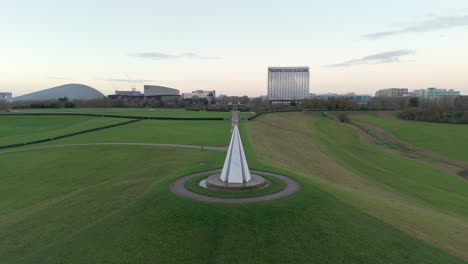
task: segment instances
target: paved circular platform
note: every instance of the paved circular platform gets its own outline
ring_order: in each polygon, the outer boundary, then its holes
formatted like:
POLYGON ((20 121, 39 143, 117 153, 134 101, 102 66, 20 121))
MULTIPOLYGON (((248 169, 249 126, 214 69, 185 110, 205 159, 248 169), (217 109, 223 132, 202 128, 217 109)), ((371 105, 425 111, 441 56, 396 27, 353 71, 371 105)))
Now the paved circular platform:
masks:
POLYGON ((185 183, 189 180, 195 177, 206 174, 213 173, 221 173, 221 168, 216 170, 206 171, 192 174, 181 177, 175 181, 170 185, 170 190, 177 195, 188 198, 200 201, 218 203, 232 204, 251 203, 274 200, 286 197, 295 193, 300 190, 300 185, 296 181, 289 177, 282 175, 274 173, 268 172, 263 171, 251 170, 251 173, 259 173, 270 176, 275 177, 285 182, 286 184, 285 188, 281 191, 276 193, 256 197, 240 198, 228 198, 212 197, 196 193, 190 191, 185 188, 185 183))
POLYGON ((221 174, 217 172, 217 174, 210 176, 206 179, 206 184, 209 189, 226 190, 243 190, 256 189, 264 187, 267 183, 266 179, 262 177, 257 175, 251 174, 252 179, 249 182, 245 183, 231 183, 223 182, 220 178, 221 174))

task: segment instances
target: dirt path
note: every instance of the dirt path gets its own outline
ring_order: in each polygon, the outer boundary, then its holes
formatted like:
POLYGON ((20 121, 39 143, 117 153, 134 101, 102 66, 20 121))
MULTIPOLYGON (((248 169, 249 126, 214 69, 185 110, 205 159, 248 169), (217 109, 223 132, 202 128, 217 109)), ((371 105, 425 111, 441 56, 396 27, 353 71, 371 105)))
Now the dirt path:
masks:
POLYGON ((227 146, 220 147, 204 146, 193 145, 173 144, 168 144, 146 143, 124 143, 110 142, 108 143, 93 143, 73 144, 69 144, 53 145, 36 147, 17 149, 2 151, 0 151, 0 155, 10 153, 16 152, 20 152, 32 150, 45 149, 53 148, 68 147, 91 146, 111 145, 116 146, 139 146, 162 147, 171 147, 180 148, 201 149, 221 151, 227 151, 227 146))
POLYGON ((400 139, 383 129, 366 123, 354 121, 352 125, 353 127, 357 128, 361 135, 361 138, 367 142, 380 145, 385 144, 394 152, 400 155, 416 160, 425 164, 453 175, 456 175, 468 180, 468 176, 461 173, 466 169, 468 169, 468 162, 459 160, 434 153, 425 149, 419 148, 400 139))
POLYGON ((296 181, 291 178, 281 175, 273 173, 261 171, 251 170, 252 173, 259 173, 264 174, 278 178, 286 183, 286 187, 282 191, 264 196, 244 198, 222 198, 206 196, 201 194, 195 193, 190 191, 185 188, 185 183, 192 178, 205 174, 212 173, 217 173, 221 172, 221 169, 215 169, 217 170, 206 171, 192 174, 184 176, 178 179, 170 185, 170 190, 174 193, 178 195, 183 197, 205 202, 219 203, 228 204, 238 204, 251 203, 274 200, 286 197, 300 190, 300 185, 296 181))

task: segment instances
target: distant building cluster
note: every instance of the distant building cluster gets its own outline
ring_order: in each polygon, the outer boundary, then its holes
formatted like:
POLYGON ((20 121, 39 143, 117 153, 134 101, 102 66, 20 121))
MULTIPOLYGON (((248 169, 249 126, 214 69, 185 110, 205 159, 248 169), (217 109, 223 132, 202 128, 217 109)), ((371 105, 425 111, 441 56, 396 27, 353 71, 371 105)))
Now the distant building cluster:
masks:
MULTIPOLYGON (((353 92, 342 94, 333 93, 319 94, 310 94, 310 70, 308 66, 302 66, 300 67, 268 67, 267 87, 268 92, 266 96, 261 96, 260 100, 274 104, 288 104, 297 103, 305 99, 318 99, 322 100, 345 99, 349 99, 360 105, 364 105, 370 102, 373 96, 365 94, 357 94, 353 92)), ((182 93, 177 89, 163 86, 153 85, 143 85, 144 92, 138 91, 134 88, 130 90, 122 91, 116 90, 115 94, 107 96, 113 99, 154 98, 160 101, 164 101, 177 102, 182 100, 192 102, 201 101, 206 104, 227 104, 222 95, 216 100, 216 90, 196 90, 186 93, 182 93)), ((66 97, 70 100, 86 100, 103 98, 105 96, 97 90, 89 86, 78 84, 68 84, 28 94, 13 98, 12 93, 4 92, 0 92, 0 102, 27 101, 34 101, 51 100, 66 97)), ((375 91, 375 97, 381 98, 412 97, 422 98, 430 100, 439 100, 446 97, 457 97, 462 95, 460 91, 436 88, 418 89, 411 91, 407 88, 387 88, 375 91)), ((242 104, 248 104, 248 97, 247 102, 242 98, 242 104)), ((239 99, 237 104, 241 104, 239 99)), ((230 96, 240 98, 242 97, 230 96)))
POLYGON ((162 86, 152 85, 144 85, 144 92, 143 94, 135 89, 133 89, 130 91, 115 91, 115 94, 110 96, 112 98, 125 99, 142 97, 151 98, 155 98, 162 101, 168 101, 191 100, 206 99, 210 104, 215 101, 216 95, 215 90, 196 90, 189 93, 182 93, 177 89, 162 86))
POLYGON ((409 92, 409 89, 405 88, 387 88, 389 89, 384 89, 376 91, 375 97, 412 97, 423 98, 433 100, 439 100, 445 97, 456 97, 461 96, 460 91, 456 91, 452 89, 449 90, 445 89, 434 88, 420 89, 414 90, 413 92, 409 92))
POLYGON ((195 90, 197 91, 193 91, 190 93, 183 93, 181 99, 184 100, 190 100, 207 99, 209 103, 213 102, 214 101, 216 97, 216 93, 215 90, 211 90, 207 91, 203 90, 195 90))
POLYGON ((461 95, 460 91, 456 91, 452 89, 448 90, 444 89, 432 88, 426 88, 428 89, 423 89, 415 90, 414 92, 414 96, 416 97, 429 99, 434 100, 440 100, 441 98, 448 97, 456 97, 461 96, 461 95))
POLYGON ((13 100, 12 93, 10 92, 0 92, 0 101, 1 101, 9 103, 13 102, 13 100))

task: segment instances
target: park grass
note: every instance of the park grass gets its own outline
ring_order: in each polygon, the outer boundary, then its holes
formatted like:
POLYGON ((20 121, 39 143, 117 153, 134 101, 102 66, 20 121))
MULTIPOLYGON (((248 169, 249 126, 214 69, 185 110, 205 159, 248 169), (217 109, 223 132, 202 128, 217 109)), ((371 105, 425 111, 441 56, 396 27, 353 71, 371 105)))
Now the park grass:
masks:
POLYGON ((246 148, 248 158, 254 157, 259 163, 250 165, 254 168, 267 166, 294 172, 300 177, 310 179, 339 200, 379 219, 413 236, 468 261, 468 255, 465 249, 468 248, 467 194, 468 188, 467 183, 456 176, 448 175, 387 151, 383 148, 368 144, 360 140, 358 132, 347 125, 309 113, 285 113, 283 114, 269 114, 245 125, 242 130, 244 135, 252 145, 246 148))
POLYGON ((62 139, 47 143, 45 145, 58 144, 97 143, 150 143, 173 144, 204 145, 202 146, 225 146, 229 144, 231 126, 230 121, 203 121, 155 120, 143 120, 128 125, 110 128, 62 139))
MULTIPOLYGON (((29 109, 19 110, 18 114, 23 113, 72 113, 95 114, 101 114, 116 115, 129 116, 152 117, 162 117, 185 118, 221 118, 230 119, 232 113, 223 111, 193 111, 182 109, 177 109, 159 108, 155 109, 135 108, 62 108, 60 109, 29 109)), ((253 114, 250 112, 241 112, 241 117, 246 118, 253 114)))
MULTIPOLYGON (((1 179, 0 192, 0 263, 249 263, 464 263, 462 261, 422 242, 343 202, 314 181, 306 177, 296 176, 302 184, 301 191, 284 199, 253 204, 231 205, 204 203, 176 196, 170 192, 169 186, 178 176, 221 167, 225 153, 215 151, 125 146, 87 146, 66 148, 34 150, 16 153, 0 154, 1 179)), ((260 164, 255 160, 251 164, 260 164)))
POLYGON ((185 183, 185 187, 189 190, 193 192, 213 197, 230 198, 236 198, 257 197, 271 194, 276 193, 281 191, 286 187, 286 183, 279 179, 275 177, 259 173, 255 174, 266 178, 270 183, 268 186, 258 189, 240 190, 236 191, 207 189, 199 186, 199 182, 204 179, 214 174, 207 174, 198 176, 193 178, 189 180, 185 183))
POLYGON ((382 128, 391 133, 400 139, 421 148, 426 149, 439 154, 462 160, 468 160, 468 125, 460 124, 448 124, 424 122, 420 122, 403 120, 393 117, 388 117, 386 118, 375 115, 361 115, 352 118, 355 120, 363 122, 382 128))
POLYGON ((127 121, 127 120, 115 118, 92 117, 80 116, 0 116, 0 145, 7 145, 32 141, 49 138, 85 130, 119 123, 127 121))

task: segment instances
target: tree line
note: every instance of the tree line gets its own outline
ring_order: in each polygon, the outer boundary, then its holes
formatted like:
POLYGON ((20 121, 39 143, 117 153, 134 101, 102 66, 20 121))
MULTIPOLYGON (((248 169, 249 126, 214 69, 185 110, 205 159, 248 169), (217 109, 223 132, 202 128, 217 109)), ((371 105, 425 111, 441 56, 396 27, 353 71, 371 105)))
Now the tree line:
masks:
POLYGON ((54 108, 109 108, 113 107, 126 108, 184 108, 188 110, 197 111, 203 110, 212 111, 228 111, 234 107, 246 111, 253 111, 257 113, 280 111, 305 111, 309 110, 326 111, 398 111, 400 118, 408 120, 436 122, 451 123, 468 123, 468 96, 452 97, 446 97, 439 100, 434 100, 412 97, 375 97, 370 101, 366 103, 359 103, 348 98, 330 98, 326 100, 314 98, 287 104, 271 104, 259 97, 251 99, 246 96, 239 97, 220 95, 215 101, 209 102, 205 99, 197 99, 164 101, 153 98, 131 98, 125 99, 111 98, 107 98, 88 100, 70 100, 66 97, 55 100, 42 101, 38 102, 16 102, 12 103, 0 102, 0 109, 54 108))
POLYGON ((445 97, 438 101, 430 100, 422 100, 418 98, 410 99, 407 106, 399 112, 399 118, 409 120, 448 123, 459 123, 468 124, 468 96, 462 96, 460 97, 445 97))

